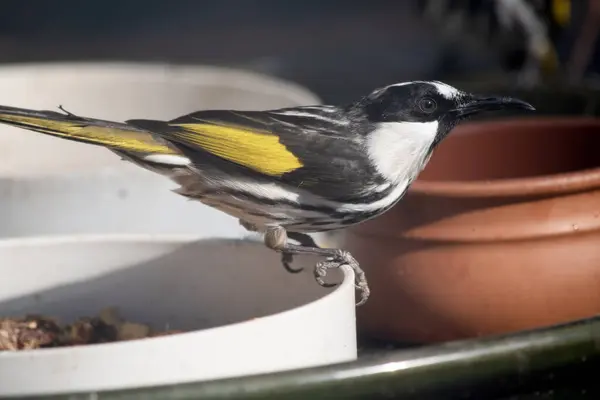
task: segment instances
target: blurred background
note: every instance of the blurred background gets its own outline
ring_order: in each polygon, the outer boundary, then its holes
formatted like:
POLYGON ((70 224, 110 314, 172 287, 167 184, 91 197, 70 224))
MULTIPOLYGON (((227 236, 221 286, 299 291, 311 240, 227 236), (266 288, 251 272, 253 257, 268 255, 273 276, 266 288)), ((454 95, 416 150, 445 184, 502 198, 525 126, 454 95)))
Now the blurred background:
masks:
MULTIPOLYGON (((35 109, 53 109, 60 104, 78 115, 122 121, 131 118, 167 119, 206 108, 264 109, 319 103, 346 103, 375 89, 399 81, 438 79, 478 93, 509 94, 530 102, 538 109, 532 124, 476 125, 472 129, 491 141, 460 142, 459 135, 451 135, 434 158, 435 166, 415 183, 404 200, 380 222, 378 234, 355 228, 347 247, 366 268, 373 294, 367 305, 357 311, 360 357, 395 348, 512 332, 573 321, 600 314, 600 212, 600 159, 597 155, 600 107, 598 76, 600 69, 600 0, 202 0, 121 0, 84 1, 3 0, 0 15, 0 104, 35 109), (488 180, 497 180, 499 188, 512 178, 525 178, 516 188, 491 194, 488 180), (456 197, 461 179, 473 181, 466 200, 456 197), (438 221, 472 215, 476 218, 447 227, 438 221), (562 172, 571 173, 571 187, 555 177, 562 172), (546 117, 570 116, 558 124, 546 117), (410 247, 418 240, 430 247, 410 247), (478 180, 462 171, 479 173, 478 180), (522 232, 536 233, 531 237, 519 237, 522 232), (66 63, 55 68, 45 62, 66 63), (396 221, 409 221, 413 226, 404 226, 396 221), (425 229, 414 234, 414 225, 425 229)), ((248 233, 231 217, 173 194, 171 182, 124 162, 108 151, 4 126, 0 130, 0 238, 91 233, 192 234, 203 238, 244 236, 248 233)), ((553 368, 550 387, 555 390, 555 367, 567 365, 574 376, 585 376, 581 368, 600 365, 598 329, 582 324, 553 338, 566 342, 563 353, 547 356, 554 348, 545 333, 514 347, 514 362, 504 362, 499 351, 488 357, 487 372, 470 347, 465 350, 472 367, 464 372, 448 363, 447 380, 439 379, 435 368, 424 372, 426 385, 463 380, 472 399, 472 383, 487 373, 493 390, 510 382, 522 384, 528 375, 553 368), (530 359, 525 350, 540 349, 545 345, 543 357, 530 359), (496 365, 511 365, 503 380, 496 365)), ((255 301, 257 292, 250 283, 239 303, 245 305, 244 294, 255 301)), ((319 237, 326 246, 344 238, 319 237)), ((415 395, 412 375, 406 390, 415 395)), ((322 328, 305 326, 308 333, 322 328)), ((581 384, 569 383, 579 392, 581 384)))
POLYGON ((162 1, 105 0, 101 2, 61 1, 26 1, 3 0, 0 18, 0 63, 70 60, 102 61, 111 60, 192 63, 233 66, 265 73, 295 81, 315 92, 326 102, 344 102, 389 82, 415 79, 470 80, 509 79, 520 84, 533 84, 542 79, 569 78, 573 81, 598 72, 600 65, 595 38, 598 24, 593 22, 589 9, 596 0, 421 0, 381 0, 359 1, 343 0, 288 2, 274 0, 162 1))

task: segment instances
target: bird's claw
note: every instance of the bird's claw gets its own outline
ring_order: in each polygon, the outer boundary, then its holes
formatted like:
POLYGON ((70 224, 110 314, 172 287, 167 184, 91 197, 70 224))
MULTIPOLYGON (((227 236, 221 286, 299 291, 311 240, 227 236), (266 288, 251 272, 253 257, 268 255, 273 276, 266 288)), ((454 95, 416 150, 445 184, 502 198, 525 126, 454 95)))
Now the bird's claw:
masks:
POLYGON ((324 281, 325 276, 326 276, 329 269, 339 268, 342 264, 340 262, 336 262, 333 257, 328 257, 326 260, 318 262, 315 266, 314 271, 314 275, 315 279, 320 286, 327 288, 333 287, 338 285, 335 283, 329 283, 324 281))
POLYGON ((293 261, 293 254, 289 253, 283 252, 281 258, 282 265, 283 265, 286 270, 290 273, 299 273, 303 271, 302 267, 298 268, 294 268, 290 265, 293 261))
POLYGON ((364 272, 355 258, 348 252, 340 249, 335 256, 329 257, 322 261, 316 264, 314 271, 315 280, 323 287, 329 288, 337 285, 338 284, 324 282, 324 279, 330 269, 338 268, 343 265, 347 265, 354 271, 355 277, 355 286, 361 293, 361 297, 357 305, 358 306, 363 305, 367 300, 370 294, 370 289, 364 272))

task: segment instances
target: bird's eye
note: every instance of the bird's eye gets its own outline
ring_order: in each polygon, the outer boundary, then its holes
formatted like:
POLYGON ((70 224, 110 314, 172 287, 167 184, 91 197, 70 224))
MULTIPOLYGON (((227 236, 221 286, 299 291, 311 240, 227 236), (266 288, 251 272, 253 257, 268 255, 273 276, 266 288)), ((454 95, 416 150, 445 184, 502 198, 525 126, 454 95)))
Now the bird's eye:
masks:
POLYGON ((419 101, 419 107, 423 112, 427 113, 431 113, 435 111, 437 107, 436 103, 433 99, 429 98, 424 98, 419 101))

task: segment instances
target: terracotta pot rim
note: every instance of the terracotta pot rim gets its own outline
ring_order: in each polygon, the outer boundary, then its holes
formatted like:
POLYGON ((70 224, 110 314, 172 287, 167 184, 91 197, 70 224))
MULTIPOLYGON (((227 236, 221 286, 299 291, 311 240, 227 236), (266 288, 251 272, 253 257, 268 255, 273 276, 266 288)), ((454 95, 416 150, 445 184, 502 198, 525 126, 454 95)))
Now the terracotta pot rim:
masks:
MULTIPOLYGON (((424 180, 417 180, 411 185, 410 192, 417 195, 425 195, 441 197, 504 197, 530 195, 553 195, 563 193, 570 193, 600 187, 600 167, 565 173, 530 177, 492 180, 448 181, 424 180)), ((476 121, 468 123, 469 127, 487 125, 537 125, 541 124, 554 126, 567 125, 581 126, 596 125, 600 129, 600 119, 586 116, 560 117, 544 117, 535 117, 513 118, 500 120, 476 121)))

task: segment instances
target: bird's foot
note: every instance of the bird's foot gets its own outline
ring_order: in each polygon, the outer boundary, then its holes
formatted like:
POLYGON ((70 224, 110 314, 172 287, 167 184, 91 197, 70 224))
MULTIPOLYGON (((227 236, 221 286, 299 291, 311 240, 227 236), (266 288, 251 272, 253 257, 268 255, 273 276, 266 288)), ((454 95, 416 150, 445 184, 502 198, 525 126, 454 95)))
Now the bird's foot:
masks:
MULTIPOLYGON (((312 237, 306 234, 295 232, 287 232, 286 235, 288 239, 291 239, 297 242, 304 247, 319 248, 312 237)), ((298 273, 303 271, 304 267, 294 268, 290 265, 293 261, 294 254, 289 252, 282 251, 282 256, 281 260, 284 267, 288 272, 293 273, 298 273)))
POLYGON ((289 272, 290 273, 299 273, 303 271, 303 267, 295 268, 292 267, 291 264, 293 261, 293 255, 294 254, 283 251, 282 253, 281 260, 283 266, 284 266, 285 270, 289 272))
MULTIPOLYGON (((314 271, 315 279, 320 286, 327 287, 332 287, 337 285, 323 281, 330 269, 338 268, 343 265, 347 265, 354 271, 355 277, 355 286, 361 293, 361 297, 356 306, 363 305, 367 300, 370 294, 370 290, 364 272, 357 261, 349 252, 339 249, 321 248, 316 245, 310 236, 301 234, 299 239, 292 236, 297 236, 297 233, 290 234, 290 237, 306 245, 297 245, 288 243, 288 234, 283 227, 270 227, 265 234, 265 246, 282 253, 282 262, 288 271, 291 269, 289 263, 295 254, 309 254, 327 257, 326 259, 316 264, 314 271), (306 239, 306 237, 310 239, 310 244, 306 239)), ((296 268, 289 272, 300 272, 296 268)))
POLYGON ((370 289, 364 272, 357 261, 348 251, 340 250, 335 250, 335 255, 328 257, 323 261, 316 264, 314 271, 315 280, 316 280, 318 284, 324 287, 332 287, 338 285, 325 282, 324 279, 329 269, 339 268, 343 265, 347 265, 354 271, 355 279, 355 286, 361 293, 361 297, 356 306, 364 305, 370 295, 370 289))

